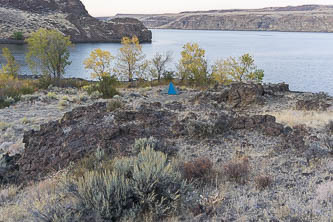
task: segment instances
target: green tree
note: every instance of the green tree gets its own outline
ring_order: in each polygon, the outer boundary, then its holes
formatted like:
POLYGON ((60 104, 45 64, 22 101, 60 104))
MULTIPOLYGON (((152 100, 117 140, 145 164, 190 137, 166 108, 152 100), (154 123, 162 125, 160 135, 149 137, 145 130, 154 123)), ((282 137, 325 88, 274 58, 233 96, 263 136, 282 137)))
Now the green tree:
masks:
POLYGON ((165 77, 167 64, 171 62, 172 60, 172 53, 170 52, 168 52, 164 54, 156 53, 152 59, 151 60, 151 65, 150 72, 152 77, 157 78, 157 79, 159 83, 162 77, 164 78, 165 77))
POLYGON ((58 83, 65 73, 65 68, 72 63, 69 60, 70 54, 69 49, 72 45, 70 37, 66 37, 61 33, 55 30, 40 29, 36 32, 32 33, 30 37, 26 41, 28 45, 28 52, 26 56, 26 60, 30 68, 34 73, 38 74, 42 74, 58 83))
POLYGON ((17 78, 20 67, 13 56, 8 48, 3 48, 2 51, 2 55, 5 59, 6 60, 6 64, 2 66, 2 70, 0 71, 2 74, 6 74, 15 77, 13 78, 17 78))
POLYGON ((244 55, 238 58, 231 57, 226 60, 222 62, 217 62, 219 66, 216 73, 220 73, 214 75, 214 72, 213 74, 213 78, 219 82, 224 79, 219 79, 219 77, 224 76, 231 79, 232 81, 241 82, 255 82, 259 83, 262 82, 264 75, 264 71, 260 69, 259 70, 255 64, 254 65, 254 60, 252 56, 248 54, 244 54, 244 55))
POLYGON ((115 71, 117 72, 119 76, 123 76, 124 77, 130 82, 132 82, 134 77, 139 77, 141 73, 139 73, 142 68, 144 62, 145 56, 142 51, 142 47, 139 42, 138 38, 135 35, 131 38, 127 37, 123 37, 121 42, 123 46, 119 49, 119 53, 117 57, 117 62, 115 71))
POLYGON ((22 32, 14 32, 12 36, 13 39, 18 40, 24 40, 24 36, 22 32))
POLYGON ((205 57, 205 50, 199 47, 200 46, 196 43, 190 44, 192 43, 188 43, 183 46, 183 51, 181 51, 181 58, 178 65, 178 69, 180 78, 182 81, 187 80, 191 82, 193 82, 197 85, 201 85, 205 84, 208 79, 208 76, 207 61, 205 57))

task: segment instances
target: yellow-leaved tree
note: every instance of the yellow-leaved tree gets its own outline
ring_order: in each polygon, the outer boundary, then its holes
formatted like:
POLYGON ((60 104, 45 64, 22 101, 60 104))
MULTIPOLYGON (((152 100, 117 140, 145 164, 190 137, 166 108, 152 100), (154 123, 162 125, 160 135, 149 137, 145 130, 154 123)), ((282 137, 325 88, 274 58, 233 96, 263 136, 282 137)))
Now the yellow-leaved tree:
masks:
POLYGON ((98 80, 98 83, 93 87, 93 91, 95 90, 101 92, 104 98, 111 98, 118 93, 115 88, 117 84, 117 78, 113 75, 112 74, 112 62, 114 58, 110 52, 98 48, 98 49, 93 50, 90 55, 90 57, 85 60, 84 63, 86 69, 92 70, 91 77, 98 80))
POLYGON ((202 85, 206 83, 208 79, 207 61, 205 57, 205 50, 199 47, 200 46, 196 43, 188 43, 183 46, 183 51, 181 51, 181 58, 179 62, 178 67, 179 76, 182 81, 187 80, 196 84, 197 85, 202 85))
POLYGON ((84 61, 85 69, 89 69, 92 70, 91 77, 94 79, 98 79, 100 82, 104 76, 111 76, 112 70, 112 62, 114 58, 110 52, 98 48, 92 51, 89 58, 88 58, 84 61))
POLYGON ((221 84, 227 84, 231 82, 232 82, 232 80, 229 75, 230 75, 228 67, 228 62, 225 60, 220 59, 216 61, 212 67, 212 78, 216 81, 221 84))
POLYGON ((1 74, 5 74, 11 76, 15 78, 17 78, 20 67, 16 61, 14 56, 12 54, 8 48, 3 48, 2 51, 2 55, 4 58, 6 62, 6 64, 3 64, 0 72, 1 74))
POLYGON ((254 82, 258 83, 262 82, 264 76, 264 72, 262 69, 258 69, 256 65, 254 64, 254 60, 252 56, 248 54, 245 54, 238 58, 231 57, 225 60, 218 60, 215 64, 215 70, 213 69, 213 73, 212 75, 215 80, 220 83, 225 83, 230 81, 241 82, 254 82))
POLYGON ((69 49, 72 45, 70 37, 66 37, 61 33, 55 30, 40 29, 32 34, 26 41, 28 45, 28 52, 26 56, 26 60, 29 66, 33 73, 38 74, 43 74, 44 76, 53 80, 56 80, 55 83, 59 83, 59 81, 65 73, 65 68, 72 63, 69 61, 70 53, 69 49))
POLYGON ((143 76, 139 73, 143 71, 144 71, 146 64, 145 60, 145 56, 142 51, 142 47, 139 42, 139 40, 135 35, 131 38, 127 37, 123 37, 121 42, 122 46, 119 50, 119 53, 117 57, 117 61, 116 68, 115 70, 120 77, 123 77, 130 82, 132 82, 134 77, 138 77, 143 76))

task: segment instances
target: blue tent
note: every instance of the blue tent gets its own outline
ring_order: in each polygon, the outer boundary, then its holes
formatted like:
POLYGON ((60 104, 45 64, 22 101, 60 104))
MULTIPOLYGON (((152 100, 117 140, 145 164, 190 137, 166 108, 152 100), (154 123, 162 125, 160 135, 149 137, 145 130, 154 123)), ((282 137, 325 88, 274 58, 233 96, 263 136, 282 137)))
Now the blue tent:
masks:
POLYGON ((177 90, 172 82, 170 82, 168 91, 168 95, 179 95, 180 94, 178 90, 177 90))

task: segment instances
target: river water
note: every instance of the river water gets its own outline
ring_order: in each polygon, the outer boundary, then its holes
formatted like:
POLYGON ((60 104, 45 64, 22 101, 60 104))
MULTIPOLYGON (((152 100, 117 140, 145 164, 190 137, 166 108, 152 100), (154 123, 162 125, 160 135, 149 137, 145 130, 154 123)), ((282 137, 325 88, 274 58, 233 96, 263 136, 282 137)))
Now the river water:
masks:
MULTIPOLYGON (((197 42, 201 47, 205 49, 208 61, 211 65, 216 59, 222 59, 232 56, 239 56, 245 53, 250 53, 254 58, 258 68, 265 70, 264 82, 287 82, 292 90, 318 92, 323 91, 333 95, 333 34, 327 33, 302 33, 280 32, 238 31, 206 31, 184 30, 152 30, 153 34, 153 40, 152 44, 143 44, 143 50, 149 59, 157 52, 161 52, 172 51, 174 64, 170 65, 170 69, 175 69, 175 65, 179 58, 182 47, 186 42, 197 42)), ((94 48, 99 48, 110 51, 114 56, 122 45, 113 43, 99 43, 89 44, 85 44, 76 44, 71 51, 71 55, 72 65, 66 69, 66 77, 77 77, 89 79, 90 73, 84 69, 83 62, 94 48)), ((27 74, 31 74, 24 60, 24 55, 26 51, 26 46, 20 45, 0 45, 0 48, 6 47, 10 48, 15 57, 21 65, 21 72, 27 74)))

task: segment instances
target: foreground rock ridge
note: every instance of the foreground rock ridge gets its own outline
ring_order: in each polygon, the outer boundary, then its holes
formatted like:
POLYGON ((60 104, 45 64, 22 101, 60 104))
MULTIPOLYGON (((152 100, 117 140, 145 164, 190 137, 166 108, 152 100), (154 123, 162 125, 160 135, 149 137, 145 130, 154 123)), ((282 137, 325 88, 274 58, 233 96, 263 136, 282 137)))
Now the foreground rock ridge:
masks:
POLYGON ((173 29, 198 30, 219 30, 242 31, 276 31, 299 32, 333 32, 333 6, 317 5, 305 5, 293 7, 291 6, 286 7, 282 7, 247 10, 222 10, 200 11, 184 12, 177 14, 162 14, 140 15, 119 14, 115 17, 131 17, 136 18, 143 22, 148 28, 173 29))
POLYGON ((83 42, 120 42, 123 36, 131 36, 136 35, 141 42, 151 42, 152 36, 151 32, 138 20, 129 18, 121 18, 113 19, 107 22, 101 21, 89 15, 89 14, 80 0, 0 0, 0 43, 13 43, 24 42, 13 40, 11 36, 16 32, 22 32, 26 38, 30 33, 35 31, 40 28, 55 29, 67 35, 71 36, 71 40, 76 43, 83 42))

